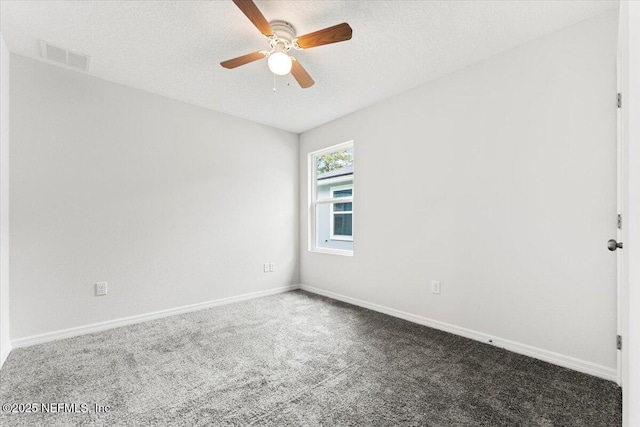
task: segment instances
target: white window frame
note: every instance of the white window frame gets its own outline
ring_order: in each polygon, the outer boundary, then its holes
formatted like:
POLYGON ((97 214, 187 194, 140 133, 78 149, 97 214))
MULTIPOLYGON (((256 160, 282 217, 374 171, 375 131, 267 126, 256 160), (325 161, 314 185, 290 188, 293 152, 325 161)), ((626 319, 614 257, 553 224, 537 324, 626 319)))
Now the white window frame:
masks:
MULTIPOLYGON (((330 239, 338 241, 353 241, 353 210, 350 211, 334 211, 335 203, 330 203, 330 239), (334 221, 335 215, 345 215, 350 214, 352 218, 352 233, 350 236, 344 235, 334 235, 334 221)), ((341 199, 348 199, 352 200, 353 196, 353 184, 345 184, 347 185, 342 185, 330 187, 329 190, 332 199, 340 200, 341 199), (344 190, 347 189, 352 189, 352 197, 346 197, 334 198, 334 192, 337 191, 344 190)), ((352 201, 346 201, 342 203, 352 203, 352 201)))
MULTIPOLYGON (((316 218, 317 206, 321 204, 345 203, 352 202, 352 221, 354 220, 353 199, 355 192, 355 174, 351 177, 353 178, 351 186, 352 190, 352 197, 331 198, 320 200, 317 197, 317 166, 316 159, 326 154, 350 148, 354 150, 354 141, 352 140, 321 149, 308 154, 308 175, 309 179, 308 204, 308 250, 312 252, 348 256, 353 256, 353 250, 339 249, 320 247, 317 244, 317 225, 316 218)), ((351 241, 353 241, 354 230, 352 229, 351 241)), ((332 222, 333 215, 330 216, 332 222)), ((330 234, 333 234, 331 229, 330 234)))

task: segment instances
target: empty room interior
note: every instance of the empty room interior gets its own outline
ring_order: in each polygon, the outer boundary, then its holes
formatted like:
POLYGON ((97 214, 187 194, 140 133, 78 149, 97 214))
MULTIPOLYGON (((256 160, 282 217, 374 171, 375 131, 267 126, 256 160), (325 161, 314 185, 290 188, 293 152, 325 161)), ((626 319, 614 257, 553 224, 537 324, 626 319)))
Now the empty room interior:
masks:
POLYGON ((1 1, 0 5, 1 61, 0 238, 0 424, 4 426, 198 426, 221 425, 325 426, 640 426, 640 78, 640 3, 622 1, 269 1, 1 1))

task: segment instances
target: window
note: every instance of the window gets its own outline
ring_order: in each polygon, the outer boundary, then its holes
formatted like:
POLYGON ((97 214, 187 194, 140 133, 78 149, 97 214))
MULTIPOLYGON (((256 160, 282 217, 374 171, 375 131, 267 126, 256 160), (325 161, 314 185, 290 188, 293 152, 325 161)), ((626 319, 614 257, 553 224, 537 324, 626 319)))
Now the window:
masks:
POLYGON ((353 255, 353 221, 354 171, 353 167, 354 159, 353 142, 348 142, 314 152, 309 154, 310 207, 309 218, 309 250, 311 251, 344 255, 353 255))

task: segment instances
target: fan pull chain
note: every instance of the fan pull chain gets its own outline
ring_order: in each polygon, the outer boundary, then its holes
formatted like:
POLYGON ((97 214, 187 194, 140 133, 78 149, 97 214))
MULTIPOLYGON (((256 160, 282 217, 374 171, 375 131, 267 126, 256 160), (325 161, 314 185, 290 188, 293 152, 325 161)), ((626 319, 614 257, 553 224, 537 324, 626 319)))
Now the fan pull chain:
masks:
POLYGON ((276 76, 274 72, 273 77, 273 90, 275 93, 276 89, 276 76))

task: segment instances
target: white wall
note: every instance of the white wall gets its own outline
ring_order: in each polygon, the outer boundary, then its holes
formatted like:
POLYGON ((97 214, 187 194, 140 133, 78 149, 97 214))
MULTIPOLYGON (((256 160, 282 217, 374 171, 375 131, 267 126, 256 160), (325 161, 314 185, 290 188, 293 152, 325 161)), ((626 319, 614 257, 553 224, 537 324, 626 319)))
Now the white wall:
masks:
POLYGON ((9 215, 9 107, 10 83, 10 56, 4 38, 0 35, 0 111, 0 368, 11 350, 9 323, 9 215))
POLYGON ((612 12, 557 32, 330 123, 302 134, 299 163, 301 171, 301 283, 306 285, 521 344, 518 348, 554 356, 609 378, 615 374, 616 298, 615 255, 606 250, 607 239, 615 237, 616 57, 617 12, 612 12), (307 152, 353 139, 355 143, 354 257, 345 257, 307 252, 307 152), (441 296, 428 292, 431 279, 442 281, 441 296))
POLYGON ((298 136, 293 134, 105 81, 12 54, 11 61, 11 123, 12 141, 11 164, 11 340, 49 332, 294 284, 298 282, 298 136), (94 297, 94 282, 109 282, 109 295, 94 297), (265 274, 261 271, 263 262, 276 262, 277 272, 265 274))

